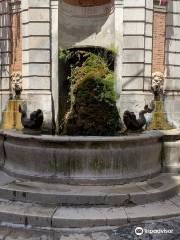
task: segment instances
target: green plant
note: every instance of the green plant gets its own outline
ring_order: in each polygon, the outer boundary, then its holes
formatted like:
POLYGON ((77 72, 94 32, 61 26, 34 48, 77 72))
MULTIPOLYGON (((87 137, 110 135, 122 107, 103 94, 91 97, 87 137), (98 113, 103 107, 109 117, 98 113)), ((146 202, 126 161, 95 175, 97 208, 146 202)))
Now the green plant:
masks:
POLYGON ((115 55, 118 53, 118 49, 113 43, 111 46, 106 49, 111 52, 115 55))
POLYGON ((70 110, 66 115, 64 123, 64 134, 73 135, 116 135, 118 130, 120 129, 120 120, 118 111, 116 105, 116 100, 114 88, 114 75, 112 71, 110 71, 104 59, 97 55, 90 53, 87 59, 83 62, 82 66, 75 67, 72 72, 71 79, 71 106, 70 110))

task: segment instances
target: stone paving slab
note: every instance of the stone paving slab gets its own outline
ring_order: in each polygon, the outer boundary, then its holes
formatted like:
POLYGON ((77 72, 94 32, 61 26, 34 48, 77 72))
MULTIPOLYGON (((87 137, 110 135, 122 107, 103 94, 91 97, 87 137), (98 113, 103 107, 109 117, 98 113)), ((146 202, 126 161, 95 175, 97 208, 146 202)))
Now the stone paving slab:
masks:
POLYGON ((82 227, 105 226, 113 226, 125 224, 127 223, 127 217, 125 212, 123 208, 94 208, 96 207, 90 208, 74 208, 70 207, 66 208, 60 207, 56 212, 53 217, 52 222, 52 226, 57 228, 60 227, 82 227))
POLYGON ((179 175, 175 175, 168 173, 163 173, 157 176, 152 179, 148 179, 147 181, 141 182, 137 182, 136 185, 146 192, 149 193, 156 193, 160 191, 164 191, 168 189, 169 188, 173 187, 175 184, 175 183, 179 185, 180 183, 180 179, 179 175))
POLYGON ((125 208, 125 211, 127 215, 129 223, 130 222, 132 222, 143 221, 147 219, 152 219, 165 218, 175 216, 179 216, 180 214, 180 208, 170 201, 166 201, 162 202, 158 202, 144 205, 137 206, 130 208, 125 208))
POLYGON ((47 227, 51 227, 51 219, 56 208, 45 207, 41 206, 37 206, 30 203, 14 202, 10 202, 5 201, 7 202, 0 202, 0 223, 10 223, 28 225, 32 226, 47 227))
POLYGON ((53 234, 51 231, 45 231, 41 230, 41 231, 26 229, 13 229, 12 226, 10 227, 0 227, 0 240, 52 240, 54 239, 53 234))
MULTIPOLYGON (((52 222, 54 227, 86 227, 101 226, 105 225, 110 226, 115 226, 125 224, 128 222, 136 222, 143 221, 147 219, 155 219, 171 217, 178 216, 180 215, 180 206, 177 206, 173 201, 175 198, 171 201, 165 201, 148 204, 131 207, 122 208, 86 208, 80 207, 82 208, 64 207, 58 208, 53 217, 52 222)), ((180 203, 180 196, 176 197, 176 202, 179 201, 180 203)))
POLYGON ((169 217, 180 216, 180 195, 169 200, 142 205, 129 207, 82 207, 84 206, 76 207, 47 207, 35 204, 18 202, 4 201, 0 201, 0 223, 22 224, 26 226, 46 227, 63 228, 79 228, 99 226, 118 226, 126 224, 129 222, 131 223, 138 222, 146 220, 165 218, 169 217))
POLYGON ((6 185, 15 181, 16 179, 6 174, 5 172, 1 171, 0 172, 0 186, 6 185))
POLYGON ((84 230, 75 230, 71 231, 58 229, 58 231, 39 230, 25 229, 13 229, 10 227, 0 227, 0 240, 180 240, 180 217, 175 218, 164 219, 149 221, 145 221, 138 224, 128 224, 123 226, 110 229, 101 229, 95 228, 84 230), (167 234, 148 233, 144 233, 140 236, 135 235, 135 231, 136 227, 142 227, 145 232, 145 229, 152 230, 157 230, 161 229, 172 230, 172 233, 167 234))

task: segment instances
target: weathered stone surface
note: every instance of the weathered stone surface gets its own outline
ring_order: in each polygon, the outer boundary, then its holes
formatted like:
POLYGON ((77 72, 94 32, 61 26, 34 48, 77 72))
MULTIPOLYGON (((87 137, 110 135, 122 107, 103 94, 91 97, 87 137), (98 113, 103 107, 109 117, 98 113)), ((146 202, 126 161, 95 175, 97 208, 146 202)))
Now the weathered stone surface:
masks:
POLYGON ((53 235, 54 234, 50 231, 45 231, 41 230, 37 231, 21 229, 12 229, 13 226, 12 225, 8 227, 0 227, 0 239, 7 240, 54 240, 53 235))
POLYGON ((138 206, 131 208, 125 208, 125 212, 127 213, 128 220, 131 222, 138 222, 142 220, 142 221, 147 219, 149 220, 154 219, 171 217, 175 216, 179 216, 180 212, 180 208, 170 201, 166 200, 168 201, 161 202, 154 203, 145 205, 138 206))
POLYGON ((179 164, 180 150, 180 133, 179 129, 173 129, 175 130, 166 131, 162 132, 164 133, 164 140, 165 138, 164 146, 163 163, 163 167, 165 171, 174 172, 179 172, 180 168, 179 164))
POLYGON ((66 205, 71 206, 69 205, 77 206, 81 205, 92 206, 100 205, 107 206, 132 206, 132 205, 149 203, 169 198, 174 196, 177 194, 180 184, 180 177, 172 174, 162 174, 152 179, 150 179, 144 182, 137 182, 123 185, 105 186, 88 186, 88 188, 85 186, 67 185, 54 183, 52 184, 40 182, 34 182, 22 180, 21 181, 10 177, 4 173, 0 171, 0 194, 1 198, 15 201, 19 201, 37 203, 41 204, 66 205))
POLYGON ((145 240, 178 240, 180 237, 180 217, 176 218, 164 219, 149 221, 144 221, 139 224, 133 225, 128 224, 121 227, 105 228, 101 229, 95 228, 84 230, 77 229, 79 230, 67 231, 71 229, 67 229, 63 231, 58 231, 54 230, 50 231, 46 230, 20 229, 12 229, 12 226, 8 227, 0 227, 0 238, 7 240, 25 240, 23 239, 30 240, 140 240, 138 239, 145 240), (145 231, 145 229, 150 230, 171 230, 173 233, 165 234, 149 233, 145 233, 141 236, 136 236, 135 231, 136 227, 142 227, 145 231))
POLYGON ((59 39, 59 47, 66 48, 71 47, 74 45, 89 45, 109 47, 114 45, 114 39, 115 35, 114 26, 114 13, 113 4, 109 3, 99 6, 91 6, 81 7, 75 6, 68 4, 63 1, 59 5, 59 36, 61 36, 59 39))
POLYGON ((11 177, 4 172, 0 171, 0 186, 2 186, 10 183, 15 181, 16 179, 12 177, 11 177))
POLYGON ((66 228, 68 227, 73 228, 82 228, 86 227, 103 226, 107 225, 108 226, 115 226, 125 224, 127 223, 127 217, 125 212, 123 208, 108 208, 94 207, 90 208, 84 207, 75 207, 77 208, 69 207, 62 207, 58 209, 57 210, 53 216, 52 221, 52 227, 56 227, 57 228, 61 227, 66 228))
POLYGON ((55 210, 55 207, 45 207, 37 205, 34 205, 30 203, 15 202, 5 201, 1 201, 0 204, 0 224, 9 224, 7 223, 14 224, 20 224, 25 226, 29 225, 32 226, 47 227, 51 227, 51 218, 55 210))
POLYGON ((4 162, 4 139, 3 135, 0 135, 0 166, 2 166, 4 162))
POLYGON ((59 239, 62 240, 91 240, 90 236, 88 236, 84 234, 71 234, 67 236, 63 236, 59 239))
POLYGON ((50 182, 57 181, 63 183, 79 183, 102 184, 125 183, 131 180, 145 179, 159 172, 161 168, 160 158, 162 145, 160 141, 162 134, 150 132, 137 136, 114 137, 72 137, 34 136, 11 133, 6 133, 6 140, 4 144, 6 154, 5 169, 15 175, 22 176, 30 178, 46 180, 47 178, 50 182), (145 158, 143 154, 149 153, 145 158))
POLYGON ((102 232, 97 232, 99 233, 92 233, 92 239, 95 240, 110 240, 110 236, 106 233, 102 232))

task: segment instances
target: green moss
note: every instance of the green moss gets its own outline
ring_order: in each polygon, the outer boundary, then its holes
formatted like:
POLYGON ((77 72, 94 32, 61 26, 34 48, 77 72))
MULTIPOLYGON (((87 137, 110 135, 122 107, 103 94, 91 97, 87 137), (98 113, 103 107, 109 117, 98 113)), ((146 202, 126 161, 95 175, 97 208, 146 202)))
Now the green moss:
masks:
MULTIPOLYGON (((77 89, 79 89, 78 93, 79 91, 80 93, 83 85, 83 82, 88 80, 88 78, 90 78, 95 79, 96 77, 97 86, 96 90, 100 90, 99 88, 103 83, 104 88, 99 91, 100 95, 96 95, 102 99, 108 99, 108 98, 114 101, 115 101, 114 80, 114 75, 112 71, 110 71, 104 59, 94 54, 90 53, 89 56, 82 65, 81 67, 77 67, 72 71, 71 80, 72 83, 71 88, 71 101, 73 102, 74 99, 73 96, 76 95, 77 89)), ((87 91, 81 91, 84 93, 88 93, 88 88, 87 91)))
POLYGON ((116 135, 118 130, 120 129, 120 119, 118 111, 116 105, 116 97, 114 89, 114 73, 109 68, 107 63, 104 58, 100 56, 93 53, 86 53, 79 51, 74 55, 73 66, 71 69, 71 76, 68 78, 71 84, 69 94, 69 98, 71 103, 70 108, 67 112, 63 122, 63 134, 72 135, 101 135, 103 136, 116 135))
POLYGON ((53 160, 52 160, 48 162, 49 168, 52 170, 56 170, 56 162, 53 160))
POLYGON ((107 49, 115 55, 116 55, 118 51, 117 47, 113 44, 111 46, 107 48, 107 49))
POLYGON ((70 111, 67 116, 65 123, 65 134, 72 135, 116 135, 117 132, 120 126, 120 122, 119 115, 116 105, 116 103, 113 99, 113 95, 112 90, 109 85, 109 83, 106 84, 105 81, 100 78, 97 78, 93 76, 87 76, 87 77, 77 82, 73 92, 74 100, 70 111))
POLYGON ((72 159, 74 158, 64 161, 58 161, 57 164, 57 171, 62 172, 63 172, 67 175, 71 172, 81 170, 83 168, 82 165, 82 161, 81 161, 77 159, 72 159))
POLYGON ((172 125, 168 123, 165 111, 164 110, 164 102, 162 101, 154 101, 155 109, 153 113, 153 116, 151 121, 148 127, 149 130, 153 129, 154 130, 168 130, 173 128, 173 126, 172 125))
POLYGON ((66 61, 67 55, 67 51, 62 49, 60 49, 59 54, 59 59, 62 61, 66 61))
POLYGON ((102 159, 96 158, 92 160, 90 164, 90 167, 91 169, 100 173, 103 171, 108 169, 111 168, 111 163, 110 161, 106 162, 105 163, 104 159, 102 159))

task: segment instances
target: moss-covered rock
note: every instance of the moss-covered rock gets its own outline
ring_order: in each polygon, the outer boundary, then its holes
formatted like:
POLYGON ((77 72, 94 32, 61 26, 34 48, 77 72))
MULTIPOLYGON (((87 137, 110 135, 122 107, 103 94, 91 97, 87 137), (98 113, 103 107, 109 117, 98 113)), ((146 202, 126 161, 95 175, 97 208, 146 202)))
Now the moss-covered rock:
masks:
POLYGON ((71 106, 70 110, 66 115, 64 125, 63 133, 69 135, 88 135, 109 136, 116 135, 121 126, 119 114, 116 105, 116 100, 114 88, 114 75, 112 71, 108 67, 105 61, 100 57, 96 55, 91 53, 89 56, 80 67, 78 66, 73 69, 71 77, 71 106))

